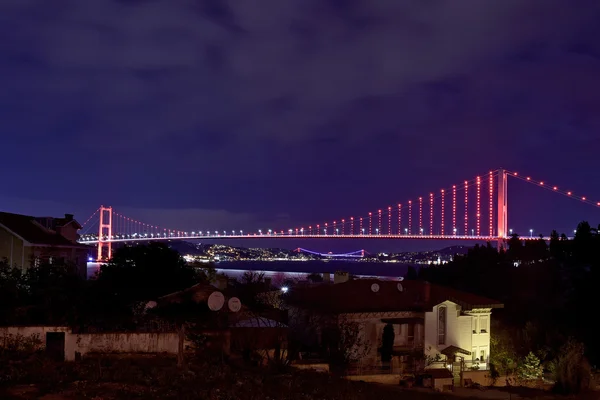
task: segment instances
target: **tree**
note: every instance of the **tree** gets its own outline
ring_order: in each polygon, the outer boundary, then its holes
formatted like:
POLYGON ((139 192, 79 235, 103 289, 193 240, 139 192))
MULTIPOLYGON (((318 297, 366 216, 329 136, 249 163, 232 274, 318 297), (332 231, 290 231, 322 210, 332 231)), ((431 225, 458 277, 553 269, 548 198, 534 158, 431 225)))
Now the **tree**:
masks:
POLYGON ((321 274, 313 272, 313 273, 308 274, 306 278, 309 281, 315 283, 323 282, 323 277, 321 274))
POLYGON ((590 388, 591 378, 591 368, 589 363, 584 354, 584 345, 571 338, 563 346, 560 351, 559 355, 553 364, 556 384, 555 388, 558 392, 566 394, 574 394, 579 393, 590 388))
POLYGON ((501 375, 508 375, 513 374, 517 358, 517 353, 510 335, 508 329, 499 327, 495 327, 492 332, 490 339, 490 360, 492 375, 495 378, 501 375))
POLYGON ((151 243, 147 245, 129 246, 117 249, 109 262, 101 267, 96 281, 98 285, 126 304, 136 301, 154 300, 158 297, 189 287, 203 279, 203 271, 199 271, 188 265, 180 254, 163 243, 151 243))
POLYGON ((381 359, 384 362, 390 362, 392 358, 392 354, 395 336, 394 329, 392 324, 386 324, 383 330, 382 336, 381 359))
POLYGON ((517 371, 518 378, 523 381, 528 381, 540 379, 543 371, 541 366, 540 359, 531 351, 519 364, 517 371))
POLYGON ((323 335, 323 342, 329 354, 330 363, 335 367, 341 368, 345 368, 352 362, 358 361, 368 354, 370 350, 370 344, 364 337, 362 333, 363 329, 361 324, 346 317, 342 316, 325 316, 320 319, 323 335))

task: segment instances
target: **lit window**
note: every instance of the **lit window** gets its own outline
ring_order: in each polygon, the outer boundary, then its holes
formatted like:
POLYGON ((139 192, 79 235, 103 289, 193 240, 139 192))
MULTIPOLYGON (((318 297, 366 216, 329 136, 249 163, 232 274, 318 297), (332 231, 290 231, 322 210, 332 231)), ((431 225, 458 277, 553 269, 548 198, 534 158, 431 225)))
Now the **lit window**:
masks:
POLYGON ((447 310, 445 306, 442 306, 438 308, 438 344, 443 346, 446 342, 446 324, 447 310))
POLYGON ((486 350, 484 349, 480 351, 480 358, 481 362, 486 362, 486 350))
POLYGON ((488 317, 486 316, 482 316, 480 319, 480 332, 483 333, 487 333, 488 331, 488 317))

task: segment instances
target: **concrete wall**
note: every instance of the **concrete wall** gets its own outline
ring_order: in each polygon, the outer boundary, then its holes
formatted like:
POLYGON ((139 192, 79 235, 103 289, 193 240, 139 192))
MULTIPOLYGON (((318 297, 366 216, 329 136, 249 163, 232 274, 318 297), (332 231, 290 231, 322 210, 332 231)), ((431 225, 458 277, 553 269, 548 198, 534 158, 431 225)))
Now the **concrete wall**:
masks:
POLYGON ((491 309, 483 309, 481 310, 474 310, 469 313, 472 319, 471 325, 472 343, 471 348, 466 349, 470 351, 476 355, 470 360, 479 359, 478 363, 481 369, 487 369, 487 363, 489 362, 490 350, 491 320, 491 309), (481 360, 482 351, 485 353, 484 360, 481 360))
POLYGON ((9 336, 21 336, 25 338, 30 338, 35 335, 40 341, 40 347, 45 349, 46 343, 46 332, 70 332, 70 328, 63 327, 37 326, 39 327, 0 327, 0 346, 3 342, 3 339, 9 336))
POLYGON ((46 343, 46 333, 51 332, 65 332, 65 359, 69 361, 75 360, 77 352, 82 356, 88 353, 94 352, 101 353, 171 353, 176 354, 178 350, 178 337, 177 333, 109 333, 75 334, 71 333, 69 328, 65 327, 2 327, 0 330, 0 345, 2 345, 2 339, 8 335, 29 337, 36 335, 41 341, 40 347, 45 349, 46 343))
POLYGON ((178 350, 178 333, 95 333, 93 334, 68 334, 65 341, 65 359, 74 361, 76 352, 83 356, 88 353, 171 353, 176 354, 178 350))
POLYGON ((361 381, 371 383, 390 384, 395 385, 399 385, 400 379, 400 375, 396 374, 378 374, 374 375, 352 375, 344 377, 349 380, 356 381, 361 381))
MULTIPOLYGON (((424 345, 426 354, 433 357, 447 347, 453 345, 471 352, 472 344, 472 317, 468 315, 460 315, 460 306, 450 301, 446 301, 434 307, 432 311, 425 313, 425 341, 424 345), (446 339, 443 345, 438 344, 438 311, 440 307, 446 307, 446 339)), ((464 357, 470 360, 469 356, 464 357)))
POLYGON ((478 383, 479 385, 486 386, 504 387, 507 386, 507 380, 510 381, 512 385, 515 385, 515 376, 499 376, 494 383, 490 377, 490 371, 477 370, 479 371, 463 371, 463 387, 465 379, 471 379, 472 383, 478 383))

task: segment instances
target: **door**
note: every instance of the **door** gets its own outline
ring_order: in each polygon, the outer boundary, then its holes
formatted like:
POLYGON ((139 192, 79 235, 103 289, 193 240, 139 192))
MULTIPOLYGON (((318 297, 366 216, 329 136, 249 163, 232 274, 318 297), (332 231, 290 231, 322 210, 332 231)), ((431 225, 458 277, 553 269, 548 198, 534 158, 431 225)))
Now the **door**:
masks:
POLYGON ((55 360, 64 361, 65 357, 65 332, 46 332, 46 352, 47 356, 55 360))

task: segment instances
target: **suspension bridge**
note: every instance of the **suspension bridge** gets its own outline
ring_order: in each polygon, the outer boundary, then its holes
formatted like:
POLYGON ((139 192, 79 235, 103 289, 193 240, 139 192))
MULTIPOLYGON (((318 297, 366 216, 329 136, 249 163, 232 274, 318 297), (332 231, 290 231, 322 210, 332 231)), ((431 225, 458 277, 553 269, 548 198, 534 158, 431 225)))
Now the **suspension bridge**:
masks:
MULTIPOLYGON (((365 213, 360 216, 353 216, 286 229, 270 229, 247 232, 238 230, 199 229, 195 231, 185 231, 149 224, 119 213, 111 207, 101 206, 83 223, 79 243, 97 245, 97 260, 103 260, 112 257, 112 243, 175 240, 194 240, 259 239, 374 239, 455 240, 496 241, 500 244, 513 233, 508 227, 508 179, 518 179, 600 209, 600 203, 548 184, 504 169, 498 169, 452 185, 446 188, 365 213), (94 228, 98 229, 94 233, 90 233, 94 228)), ((530 236, 523 236, 524 241, 536 239, 532 231, 530 236)))
POLYGON ((322 253, 302 248, 298 248, 293 251, 300 253, 305 253, 322 257, 327 258, 364 258, 365 254, 369 254, 363 249, 346 253, 334 253, 330 252, 326 253, 322 253))

